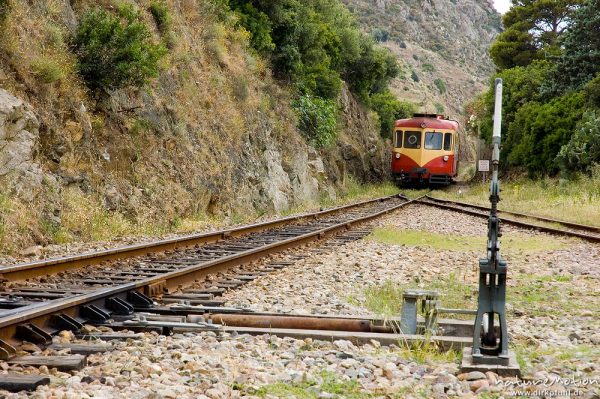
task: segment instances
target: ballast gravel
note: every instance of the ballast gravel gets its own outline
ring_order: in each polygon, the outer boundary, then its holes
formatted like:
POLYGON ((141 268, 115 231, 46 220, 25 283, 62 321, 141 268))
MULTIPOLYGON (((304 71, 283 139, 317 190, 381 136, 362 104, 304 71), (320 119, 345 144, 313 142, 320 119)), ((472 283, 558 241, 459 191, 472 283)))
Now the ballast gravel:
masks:
MULTIPOLYGON (((8 398, 221 398, 254 397, 353 398, 431 398, 512 397, 517 388, 528 390, 528 397, 546 397, 571 391, 571 397, 596 398, 600 396, 600 323, 597 311, 600 306, 598 291, 600 246, 505 226, 503 232, 536 236, 542 240, 558 240, 560 247, 544 250, 504 251, 509 264, 509 291, 517 288, 521 279, 530 282, 537 276, 551 289, 558 275, 570 287, 574 306, 570 316, 557 317, 551 311, 539 313, 527 307, 519 308, 508 302, 509 330, 513 342, 536 348, 537 354, 524 353, 524 371, 529 379, 543 384, 520 388, 494 374, 460 374, 458 361, 447 356, 416 359, 405 349, 394 345, 381 347, 377 342, 358 346, 343 340, 331 342, 262 336, 227 334, 218 336, 211 332, 177 334, 168 337, 147 333, 125 342, 114 342, 115 350, 87 357, 89 366, 80 372, 65 373, 39 368, 19 369, 0 361, 0 373, 15 371, 50 375, 52 383, 32 393, 3 393, 8 398)), ((455 282, 473 287, 465 303, 476 301, 478 259, 484 255, 484 249, 455 250, 434 248, 424 245, 403 245, 387 244, 368 238, 325 251, 315 251, 287 268, 268 274, 224 295, 228 306, 243 306, 253 309, 288 313, 373 314, 363 306, 366 287, 376 287, 390 281, 403 285, 425 286, 452 273, 455 282)), ((486 220, 416 204, 379 220, 373 226, 422 231, 445 235, 451 240, 462 236, 473 237, 486 235, 486 220)), ((58 340, 73 340, 64 333, 58 340)), ((547 297, 549 305, 557 298, 547 297)))

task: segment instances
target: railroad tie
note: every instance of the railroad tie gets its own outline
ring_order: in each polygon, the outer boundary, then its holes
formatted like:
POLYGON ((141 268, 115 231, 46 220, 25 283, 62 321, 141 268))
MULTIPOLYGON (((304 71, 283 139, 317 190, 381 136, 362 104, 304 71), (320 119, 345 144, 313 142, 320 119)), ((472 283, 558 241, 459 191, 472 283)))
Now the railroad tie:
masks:
POLYGON ((48 376, 40 375, 36 375, 28 374, 30 375, 17 374, 9 373, 0 375, 0 389, 5 390, 10 392, 29 391, 33 391, 39 386, 43 385, 47 385, 50 383, 50 379, 48 376))
POLYGON ((29 366, 39 367, 45 365, 50 369, 52 368, 56 368, 60 371, 66 371, 81 370, 86 365, 87 357, 83 355, 75 354, 76 355, 58 356, 39 356, 29 355, 17 357, 7 360, 10 365, 29 366))

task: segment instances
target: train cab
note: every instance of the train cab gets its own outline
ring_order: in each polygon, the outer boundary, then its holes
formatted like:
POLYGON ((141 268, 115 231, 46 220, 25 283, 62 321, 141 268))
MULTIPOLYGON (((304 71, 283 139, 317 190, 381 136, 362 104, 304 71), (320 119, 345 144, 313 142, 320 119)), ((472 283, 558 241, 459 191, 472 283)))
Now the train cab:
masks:
POLYGON ((393 136, 393 147, 391 167, 394 178, 402 183, 415 183, 435 185, 450 185, 458 173, 458 133, 459 127, 458 122, 437 114, 416 114, 411 118, 396 121, 393 136))

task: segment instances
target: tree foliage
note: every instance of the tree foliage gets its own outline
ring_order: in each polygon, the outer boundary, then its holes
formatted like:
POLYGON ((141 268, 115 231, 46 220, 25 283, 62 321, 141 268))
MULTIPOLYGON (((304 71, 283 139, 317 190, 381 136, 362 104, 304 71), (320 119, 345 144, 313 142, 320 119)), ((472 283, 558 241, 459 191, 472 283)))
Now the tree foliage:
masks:
POLYGON ((556 64, 552 78, 549 82, 549 92, 555 94, 569 90, 578 89, 600 72, 600 0, 588 0, 573 14, 572 21, 565 33, 562 42, 564 51, 556 64))
POLYGON ((511 9, 504 15, 502 20, 505 28, 490 48, 490 54, 497 67, 502 70, 518 66, 525 66, 537 59, 543 59, 560 53, 559 40, 581 0, 515 0, 511 9))
POLYGON ((557 161, 561 169, 567 173, 578 170, 591 173, 595 164, 600 164, 600 112, 596 111, 587 111, 584 115, 581 121, 578 123, 574 133, 568 143, 562 147, 557 156, 557 161))
MULTIPOLYGON (((490 51, 499 70, 495 77, 501 77, 504 81, 503 114, 503 147, 501 162, 502 167, 523 167, 531 174, 556 174, 559 170, 568 173, 580 170, 589 172, 593 169, 590 164, 599 160, 593 152, 596 147, 595 130, 591 129, 591 124, 596 123, 600 112, 600 35, 596 34, 600 32, 600 0, 557 1, 543 0, 518 0, 513 2, 514 6, 503 18, 506 30, 493 45, 490 51), (584 157, 581 151, 593 151, 584 157)), ((494 78, 492 78, 489 90, 470 106, 480 129, 481 137, 490 141, 492 127, 494 78)))
POLYGON ((79 69, 87 85, 93 90, 111 90, 131 86, 139 87, 145 84, 149 79, 158 75, 158 65, 160 60, 166 53, 166 49, 161 45, 153 43, 150 32, 137 11, 131 6, 120 6, 115 14, 99 8, 90 9, 84 14, 77 31, 74 42, 75 51, 79 59, 79 69))
POLYGON ((509 125, 508 136, 513 140, 513 146, 508 154, 508 163, 512 166, 525 166, 531 175, 555 174, 559 169, 559 164, 556 157, 562 146, 567 144, 578 122, 582 115, 583 97, 581 93, 577 93, 556 98, 547 103, 530 102, 523 106, 516 112, 514 122, 509 125))
MULTIPOLYGON (((389 50, 376 46, 374 38, 361 33, 353 16, 339 0, 280 0, 276 2, 268 0, 228 0, 228 5, 238 17, 238 23, 250 33, 252 46, 258 52, 270 59, 277 76, 292 83, 297 89, 301 128, 311 138, 329 136, 315 132, 314 122, 319 114, 317 110, 327 108, 321 100, 333 100, 339 96, 343 81, 347 82, 351 90, 366 104, 372 104, 371 97, 387 90, 389 83, 399 72, 396 60, 389 50)), ((385 36, 382 31, 376 40, 384 40, 385 36)), ((380 115, 380 120, 387 120, 389 115, 380 115)))
POLYGON ((415 110, 415 105, 411 103, 398 100, 393 94, 386 90, 385 92, 374 94, 371 99, 371 107, 378 113, 382 137, 390 137, 392 131, 396 120, 411 117, 415 110))
POLYGON ((282 77, 294 82, 302 94, 316 95, 325 98, 334 98, 339 94, 342 79, 347 81, 351 88, 365 100, 371 93, 383 91, 389 82, 398 72, 395 58, 386 50, 375 47, 373 40, 360 32, 354 19, 342 3, 338 0, 283 0, 276 2, 265 0, 230 0, 229 4, 239 17, 239 23, 250 32, 252 45, 258 51, 271 58, 277 73, 282 77))

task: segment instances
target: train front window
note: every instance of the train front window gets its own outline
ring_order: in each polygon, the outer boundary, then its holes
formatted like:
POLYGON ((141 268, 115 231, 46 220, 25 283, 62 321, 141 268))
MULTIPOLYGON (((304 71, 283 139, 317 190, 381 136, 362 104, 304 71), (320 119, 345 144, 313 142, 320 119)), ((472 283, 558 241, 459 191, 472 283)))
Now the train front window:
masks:
POLYGON ((452 138, 452 134, 450 133, 446 133, 444 137, 444 150, 446 151, 450 151, 451 149, 452 138))
POLYGON ((430 150, 441 150, 442 148, 442 141, 443 135, 442 133, 430 132, 426 132, 425 135, 425 149, 430 150))
POLYGON ((397 131, 396 134, 396 139, 395 146, 396 148, 400 148, 402 147, 402 143, 403 133, 402 131, 397 131))
POLYGON ((421 132, 417 131, 407 131, 405 132, 404 133, 404 138, 403 142, 404 144, 404 148, 415 149, 419 149, 421 146, 421 132))

